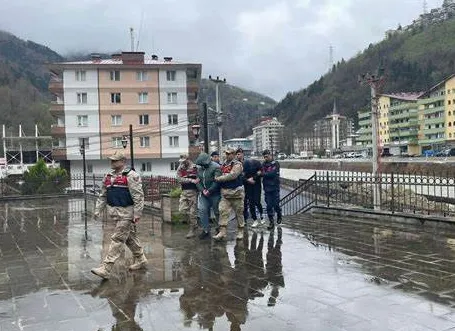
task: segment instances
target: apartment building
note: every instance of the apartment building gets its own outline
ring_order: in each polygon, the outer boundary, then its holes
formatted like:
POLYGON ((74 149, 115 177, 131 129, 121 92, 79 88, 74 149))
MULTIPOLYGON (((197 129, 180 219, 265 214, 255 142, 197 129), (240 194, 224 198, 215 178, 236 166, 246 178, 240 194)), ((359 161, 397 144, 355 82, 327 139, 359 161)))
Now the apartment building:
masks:
POLYGON ((284 126, 274 117, 267 117, 262 119, 262 120, 257 126, 253 127, 253 150, 255 155, 261 155, 262 151, 267 149, 271 151, 275 154, 278 153, 281 147, 281 143, 283 138, 283 134, 284 126))
MULTIPOLYGON (((406 154, 413 155, 419 155, 428 150, 438 151, 447 147, 455 147, 455 74, 424 92, 382 94, 379 99, 378 110, 378 122, 379 146, 389 150, 391 154, 398 155, 406 154)), ((372 148, 371 110, 360 110, 358 114, 359 120, 358 145, 367 148, 372 148)))
POLYGON ((155 55, 148 59, 143 52, 123 52, 114 55, 109 59, 103 59, 95 55, 88 61, 55 63, 49 66, 52 77, 48 88, 55 97, 50 109, 55 121, 51 131, 54 138, 53 157, 73 173, 82 173, 82 159, 80 147, 84 141, 86 150, 87 169, 89 173, 104 173, 108 168, 107 157, 117 150, 121 150, 130 158, 130 140, 126 149, 121 144, 128 136, 130 124, 133 129, 133 150, 136 170, 145 175, 173 175, 178 165, 179 154, 196 152, 193 146, 194 137, 188 127, 195 121, 198 110, 197 102, 201 73, 201 64, 180 63, 175 61, 170 57, 160 59, 155 55))

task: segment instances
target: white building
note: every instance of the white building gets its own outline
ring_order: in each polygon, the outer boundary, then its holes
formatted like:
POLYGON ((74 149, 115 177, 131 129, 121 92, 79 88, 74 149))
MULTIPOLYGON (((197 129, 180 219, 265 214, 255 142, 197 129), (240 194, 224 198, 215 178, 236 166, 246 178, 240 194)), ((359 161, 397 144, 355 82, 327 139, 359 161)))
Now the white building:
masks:
POLYGON ((278 153, 281 147, 281 143, 283 139, 283 134, 284 126, 274 117, 263 118, 257 127, 253 127, 253 150, 255 155, 260 155, 264 150, 268 149, 274 154, 278 153))

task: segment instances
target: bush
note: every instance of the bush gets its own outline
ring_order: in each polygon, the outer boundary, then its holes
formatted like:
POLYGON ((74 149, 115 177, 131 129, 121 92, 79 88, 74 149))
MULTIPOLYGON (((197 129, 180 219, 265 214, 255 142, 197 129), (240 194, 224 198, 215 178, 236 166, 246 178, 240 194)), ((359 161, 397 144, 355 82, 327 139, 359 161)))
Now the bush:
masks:
POLYGON ((39 161, 26 172, 24 174, 24 183, 22 187, 22 194, 42 194, 63 193, 65 188, 68 183, 68 175, 65 169, 59 168, 48 168, 44 160, 40 159, 39 161))
POLYGON ((180 187, 178 187, 171 189, 171 191, 169 192, 169 196, 172 198, 179 198, 181 196, 182 190, 180 187))

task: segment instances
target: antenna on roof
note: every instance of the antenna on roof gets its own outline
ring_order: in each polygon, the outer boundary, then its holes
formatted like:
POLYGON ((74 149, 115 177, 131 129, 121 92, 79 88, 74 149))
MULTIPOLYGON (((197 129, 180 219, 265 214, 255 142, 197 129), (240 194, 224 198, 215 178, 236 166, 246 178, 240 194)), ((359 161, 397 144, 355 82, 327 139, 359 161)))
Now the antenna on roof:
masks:
POLYGON ((334 49, 332 45, 330 45, 329 48, 329 71, 332 70, 332 69, 334 62, 334 58, 333 60, 334 54, 334 49))
POLYGON ((428 5, 427 0, 424 0, 423 3, 423 14, 427 14, 428 12, 428 5))
POLYGON ((136 50, 139 50, 139 46, 141 34, 143 26, 144 16, 144 11, 142 11, 141 15, 141 19, 139 29, 137 41, 136 48, 136 50))
POLYGON ((134 31, 133 27, 130 27, 130 31, 131 45, 131 52, 134 52, 134 31))

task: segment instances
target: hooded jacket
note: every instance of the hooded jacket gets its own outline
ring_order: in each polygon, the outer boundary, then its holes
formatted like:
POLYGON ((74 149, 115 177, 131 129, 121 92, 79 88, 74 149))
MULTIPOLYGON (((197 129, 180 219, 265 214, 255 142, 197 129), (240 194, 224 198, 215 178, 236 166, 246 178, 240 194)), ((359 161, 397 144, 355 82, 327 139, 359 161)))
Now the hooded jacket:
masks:
POLYGON ((220 167, 216 162, 211 161, 211 157, 205 153, 201 153, 198 157, 195 162, 199 167, 197 175, 200 181, 197 185, 198 190, 201 192, 206 189, 208 190, 211 195, 220 195, 220 185, 213 179, 216 177, 221 176, 221 172, 220 167))

